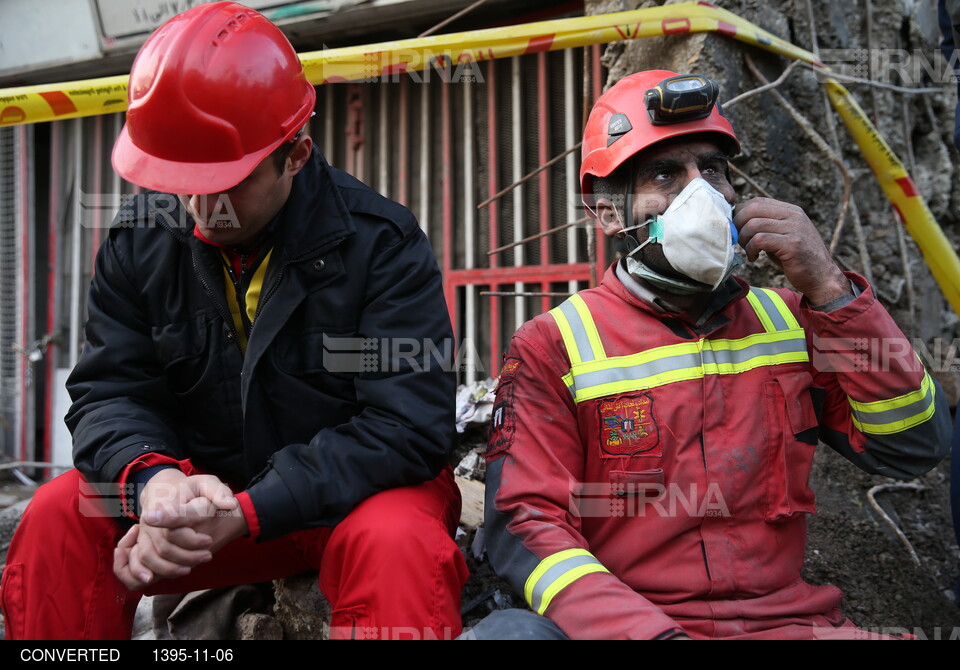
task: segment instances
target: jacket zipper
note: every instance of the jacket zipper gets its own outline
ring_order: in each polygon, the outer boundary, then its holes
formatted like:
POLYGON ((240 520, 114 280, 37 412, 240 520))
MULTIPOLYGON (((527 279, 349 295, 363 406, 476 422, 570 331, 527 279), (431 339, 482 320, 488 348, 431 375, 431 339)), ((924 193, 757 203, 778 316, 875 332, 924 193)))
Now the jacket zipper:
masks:
MULTIPOLYGON (((252 331, 263 307, 275 292, 281 281, 287 266, 306 261, 311 257, 323 253, 339 244, 346 236, 333 240, 316 251, 304 256, 288 261, 281 267, 277 277, 268 292, 261 297, 255 313, 254 320, 248 340, 252 337, 252 331)), ((243 357, 243 351, 240 345, 239 336, 233 323, 232 317, 229 313, 225 314, 210 287, 203 277, 197 264, 195 256, 191 252, 191 261, 195 274, 200 281, 206 293, 212 298, 219 314, 228 325, 235 345, 243 357)), ((161 227, 165 228, 176 237, 183 238, 178 232, 171 229, 159 216, 155 215, 155 220, 161 227)))
POLYGON ((228 325, 231 338, 243 357, 243 351, 240 345, 239 336, 234 324, 232 316, 224 313, 222 308, 212 291, 209 285, 204 278, 199 269, 194 255, 191 252, 191 259, 194 270, 197 277, 200 281, 206 293, 213 298, 213 301, 221 317, 228 325))
MULTIPOLYGON (((206 293, 212 300, 220 316, 228 325, 231 338, 243 358, 243 351, 240 345, 239 336, 233 323, 232 317, 229 313, 225 313, 220 303, 216 298, 216 296, 203 276, 197 264, 196 258, 191 249, 191 261, 196 277, 198 278, 206 293)), ((185 243, 184 236, 177 231, 173 230, 159 215, 155 215, 154 219, 157 224, 185 243)))

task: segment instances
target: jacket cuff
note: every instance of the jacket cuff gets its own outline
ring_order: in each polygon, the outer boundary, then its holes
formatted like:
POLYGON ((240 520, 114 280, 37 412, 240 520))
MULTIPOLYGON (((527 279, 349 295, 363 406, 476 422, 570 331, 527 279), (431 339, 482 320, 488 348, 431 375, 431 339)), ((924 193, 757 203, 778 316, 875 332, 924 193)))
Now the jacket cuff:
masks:
MULTIPOLYGON (((126 466, 120 474, 118 481, 122 515, 134 521, 139 521, 139 496, 146 482, 160 469, 176 468, 184 471, 180 462, 173 458, 162 454, 154 453, 147 453, 126 466), (143 472, 149 469, 154 471, 143 479, 143 472)), ((184 462, 191 470, 193 469, 188 460, 184 462)))
POLYGON ((847 305, 854 301, 864 290, 848 276, 848 281, 851 289, 851 293, 840 296, 826 303, 819 305, 809 305, 809 308, 814 311, 825 312, 831 312, 847 305))
POLYGON ((874 292, 864 277, 852 272, 845 272, 855 294, 842 296, 835 300, 823 305, 812 306, 805 296, 801 300, 800 305, 813 325, 841 324, 869 310, 877 302, 874 292))
POLYGON ((249 536, 253 539, 257 539, 260 535, 261 531, 259 523, 259 519, 255 508, 248 492, 240 492, 235 496, 239 504, 241 512, 242 512, 248 528, 249 536))

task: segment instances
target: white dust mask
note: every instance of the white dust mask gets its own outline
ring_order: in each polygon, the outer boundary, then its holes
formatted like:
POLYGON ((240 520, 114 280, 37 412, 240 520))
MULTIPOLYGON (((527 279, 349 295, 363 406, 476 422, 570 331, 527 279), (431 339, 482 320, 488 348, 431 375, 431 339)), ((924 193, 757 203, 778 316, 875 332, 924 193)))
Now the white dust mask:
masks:
POLYGON ((664 213, 640 225, 649 225, 649 238, 630 252, 627 257, 628 271, 669 291, 684 293, 716 290, 740 261, 735 252, 738 235, 732 221, 732 207, 721 194, 701 177, 692 180, 676 197, 664 213), (660 243, 665 258, 675 270, 697 283, 692 284, 665 277, 655 272, 633 256, 640 249, 652 242, 660 243))

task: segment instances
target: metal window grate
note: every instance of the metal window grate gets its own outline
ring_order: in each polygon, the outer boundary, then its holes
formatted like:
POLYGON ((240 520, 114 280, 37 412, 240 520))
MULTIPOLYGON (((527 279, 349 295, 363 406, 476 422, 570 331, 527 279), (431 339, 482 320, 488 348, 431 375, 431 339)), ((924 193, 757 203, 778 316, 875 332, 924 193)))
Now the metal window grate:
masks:
POLYGON ((575 49, 479 63, 462 79, 445 77, 434 71, 369 83, 331 85, 318 87, 318 117, 312 132, 329 161, 386 195, 409 206, 428 235, 444 274, 447 299, 460 344, 468 340, 480 357, 478 368, 461 381, 493 374, 514 330, 526 320, 562 301, 555 297, 489 297, 479 292, 568 292, 588 285, 582 269, 588 261, 585 229, 578 228, 532 241, 489 258, 492 234, 498 246, 574 221, 581 215, 577 191, 579 154, 569 156, 498 200, 496 206, 477 211, 475 205, 579 142, 582 127, 584 84, 584 51, 575 49), (496 275, 503 270, 520 272, 531 268, 522 282, 496 275), (580 264, 579 275, 565 273, 569 264, 580 264))
POLYGON ((19 433, 21 380, 20 373, 20 357, 14 347, 19 340, 19 326, 22 313, 20 302, 20 241, 17 195, 19 191, 19 167, 16 159, 19 149, 19 145, 16 128, 0 129, 0 451, 9 456, 15 456, 16 437, 19 433))

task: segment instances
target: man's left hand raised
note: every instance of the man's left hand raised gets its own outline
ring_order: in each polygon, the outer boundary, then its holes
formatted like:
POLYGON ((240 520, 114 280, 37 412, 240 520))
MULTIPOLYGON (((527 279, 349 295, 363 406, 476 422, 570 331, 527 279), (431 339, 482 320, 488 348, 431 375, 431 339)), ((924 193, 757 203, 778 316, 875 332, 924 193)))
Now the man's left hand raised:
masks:
POLYGON ((739 232, 739 242, 746 252, 749 260, 754 262, 764 250, 782 269, 787 278, 796 290, 804 294, 812 305, 823 305, 843 295, 852 294, 850 283, 835 262, 814 225, 801 208, 795 205, 768 198, 756 197, 737 207, 733 221, 739 232))

